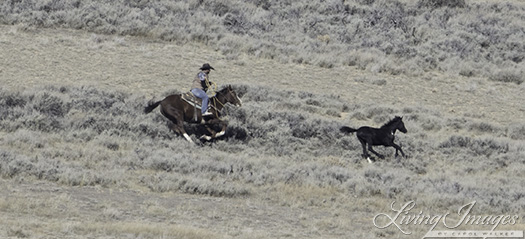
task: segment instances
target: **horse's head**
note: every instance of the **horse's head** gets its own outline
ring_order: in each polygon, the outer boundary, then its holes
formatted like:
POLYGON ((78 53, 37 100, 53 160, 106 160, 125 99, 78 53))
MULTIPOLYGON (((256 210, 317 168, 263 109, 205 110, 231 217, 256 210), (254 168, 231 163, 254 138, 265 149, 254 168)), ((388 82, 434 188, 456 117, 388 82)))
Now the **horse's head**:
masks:
POLYGON ((223 104, 227 103, 230 103, 237 106, 241 106, 242 105, 242 101, 234 90, 231 85, 228 85, 228 86, 220 91, 219 92, 222 96, 224 100, 223 104))
POLYGON ((402 117, 396 116, 393 121, 394 121, 396 125, 396 129, 397 129, 403 133, 407 133, 407 130, 402 120, 402 117))

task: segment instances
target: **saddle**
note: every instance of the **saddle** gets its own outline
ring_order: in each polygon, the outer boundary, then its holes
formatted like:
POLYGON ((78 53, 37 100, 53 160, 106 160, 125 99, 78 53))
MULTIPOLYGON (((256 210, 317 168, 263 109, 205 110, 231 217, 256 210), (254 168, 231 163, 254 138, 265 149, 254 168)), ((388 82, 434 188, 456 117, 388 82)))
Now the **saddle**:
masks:
POLYGON ((195 108, 201 109, 202 107, 202 99, 196 97, 191 91, 186 93, 181 94, 181 98, 192 106, 197 107, 195 108))

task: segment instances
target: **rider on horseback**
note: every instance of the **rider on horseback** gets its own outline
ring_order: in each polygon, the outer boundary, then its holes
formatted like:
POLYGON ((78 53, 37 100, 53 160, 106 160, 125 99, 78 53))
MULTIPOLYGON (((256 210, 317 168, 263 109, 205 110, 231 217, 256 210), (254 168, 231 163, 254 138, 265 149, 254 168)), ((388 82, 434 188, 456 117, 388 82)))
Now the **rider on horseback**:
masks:
POLYGON ((202 105, 201 110, 202 116, 207 116, 212 115, 212 113, 208 111, 208 104, 209 98, 206 92, 208 89, 209 84, 210 86, 209 75, 211 70, 215 70, 214 68, 207 63, 206 63, 199 69, 201 70, 194 79, 193 82, 191 92, 197 97, 201 99, 202 99, 202 105))

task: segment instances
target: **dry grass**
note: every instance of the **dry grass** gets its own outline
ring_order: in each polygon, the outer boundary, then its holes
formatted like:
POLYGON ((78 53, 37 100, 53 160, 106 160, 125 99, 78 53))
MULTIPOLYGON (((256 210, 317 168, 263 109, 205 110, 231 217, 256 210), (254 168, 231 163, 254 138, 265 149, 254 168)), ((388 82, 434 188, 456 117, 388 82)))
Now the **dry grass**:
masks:
MULTIPOLYGON (((142 238, 222 238, 212 231, 187 225, 181 226, 170 223, 171 220, 163 221, 149 221, 138 218, 129 218, 130 211, 119 205, 112 204, 109 208, 104 205, 95 205, 91 212, 86 216, 87 211, 77 208, 79 200, 73 198, 66 192, 58 197, 49 195, 45 198, 30 198, 34 196, 42 196, 42 194, 13 193, 5 200, 0 201, 0 210, 6 215, 16 215, 16 218, 0 217, 0 221, 2 225, 2 237, 25 238, 37 238, 48 236, 63 238, 73 236, 79 238, 93 237, 102 238, 119 238, 123 237, 142 238), (67 197, 66 201, 62 197, 67 197)), ((153 217, 145 214, 152 218, 163 217, 161 213, 155 212, 153 217)), ((100 200, 100 196, 91 200, 100 200)))
MULTIPOLYGON (((30 30, 38 27, 79 29, 100 34, 137 36, 178 42, 184 44, 197 42, 219 51, 229 60, 238 60, 245 54, 259 58, 272 59, 285 63, 299 63, 331 68, 339 66, 358 66, 369 71, 418 76, 429 71, 438 71, 454 76, 460 75, 489 77, 494 80, 521 84, 523 80, 523 20, 521 16, 525 7, 522 1, 476 1, 454 0, 439 1, 429 0, 387 1, 383 0, 355 1, 332 0, 318 3, 305 0, 300 1, 273 3, 269 1, 244 1, 230 0, 211 2, 190 0, 180 1, 111 1, 39 1, 30 0, 26 1, 4 1, 0 6, 0 24, 22 24, 23 28, 30 30)), ((122 46, 126 43, 119 39, 115 43, 122 46)))
MULTIPOLYGON (((92 34, 63 30, 38 30, 34 32, 20 32, 17 26, 4 27, 2 42, 13 46, 2 53, 20 58, 19 63, 2 68, 4 87, 2 91, 2 175, 12 187, 3 191, 19 190, 20 196, 10 193, 1 204, 5 222, 12 217, 21 218, 8 224, 4 235, 36 237, 49 234, 58 237, 77 235, 117 237, 125 233, 134 237, 182 233, 205 238, 209 235, 242 238, 252 235, 262 238, 281 236, 303 237, 342 237, 348 230, 367 237, 397 236, 396 230, 375 230, 370 221, 374 215, 385 210, 392 200, 418 200, 422 206, 438 211, 454 208, 468 200, 476 200, 485 212, 515 212, 521 210, 522 194, 511 185, 521 184, 520 174, 523 163, 522 123, 518 120, 524 112, 514 109, 523 101, 519 88, 481 78, 464 83, 465 78, 451 79, 431 73, 429 79, 399 77, 382 74, 369 75, 352 68, 329 69, 247 58, 250 66, 224 61, 221 54, 207 49, 144 41, 136 38, 125 37, 126 46, 115 46, 111 38, 94 44, 92 34), (165 119, 158 113, 142 115, 142 107, 152 97, 159 98, 170 92, 187 88, 192 69, 209 60, 218 69, 211 77, 222 83, 233 83, 244 100, 241 108, 228 107, 230 126, 226 139, 202 146, 193 145, 169 131, 165 119), (397 139, 411 156, 407 159, 390 158, 369 166, 360 157, 360 145, 354 137, 338 134, 338 126, 380 125, 394 115, 404 115, 409 132, 397 139), (36 216, 46 218, 61 212, 63 217, 50 224, 25 224, 22 218, 36 216), (66 230, 43 230, 71 220, 92 222, 85 226, 98 232, 94 235, 73 222, 66 230), (209 59, 171 62, 176 54, 196 55, 200 51, 205 52, 209 59), (42 187, 57 188, 60 199, 37 190, 42 187), (144 223, 143 234, 125 227, 144 223), (17 199, 32 191, 36 196, 21 203, 17 199), (34 49, 38 54, 25 54, 22 49, 34 49), (326 84, 325 79, 334 79, 339 84, 326 84), (58 59, 49 71, 49 59, 58 59), (73 66, 76 74, 61 70, 73 66), (173 230, 162 226, 167 223, 176 225, 173 230), (505 97, 494 97, 486 92, 499 93, 505 97), (42 185, 38 182, 53 182, 56 186, 42 185), (106 193, 91 191, 92 186, 106 193), (75 49, 67 54, 64 48, 75 49)), ((393 150, 378 148, 383 153, 391 155, 393 150)))

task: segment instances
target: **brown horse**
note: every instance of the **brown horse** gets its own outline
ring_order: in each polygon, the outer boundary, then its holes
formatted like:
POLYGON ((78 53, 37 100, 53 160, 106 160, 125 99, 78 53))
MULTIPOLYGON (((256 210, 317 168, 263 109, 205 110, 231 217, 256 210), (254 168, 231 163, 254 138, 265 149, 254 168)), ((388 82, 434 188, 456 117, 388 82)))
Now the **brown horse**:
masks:
POLYGON ((193 105, 182 99, 181 94, 177 94, 168 96, 162 100, 157 102, 151 102, 145 107, 144 112, 147 114, 160 105, 161 113, 167 118, 174 123, 174 124, 172 129, 177 133, 184 136, 188 141, 193 142, 185 130, 183 124, 184 122, 193 123, 204 123, 205 127, 212 134, 209 136, 205 135, 200 137, 209 140, 224 135, 227 126, 226 122, 220 119, 220 112, 226 103, 230 103, 241 107, 242 102, 230 84, 227 87, 217 92, 215 96, 211 97, 209 101, 211 106, 210 111, 213 115, 202 117, 200 109, 198 109, 193 105), (209 126, 218 124, 223 127, 219 133, 215 131, 209 126))

